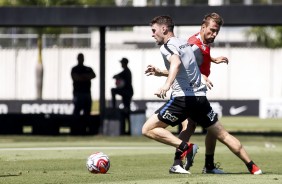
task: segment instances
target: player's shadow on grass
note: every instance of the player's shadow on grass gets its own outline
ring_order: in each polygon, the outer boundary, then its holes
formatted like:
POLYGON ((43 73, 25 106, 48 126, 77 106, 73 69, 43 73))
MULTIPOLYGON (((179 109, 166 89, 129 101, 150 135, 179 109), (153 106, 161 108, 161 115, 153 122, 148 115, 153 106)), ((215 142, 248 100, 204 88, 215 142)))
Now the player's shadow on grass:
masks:
MULTIPOLYGON (((238 173, 234 172, 233 173, 231 172, 226 172, 223 174, 219 174, 222 175, 253 175, 248 172, 236 172, 238 173)), ((267 173, 262 173, 265 174, 267 173)))
POLYGON ((23 174, 19 173, 17 174, 13 174, 7 173, 9 174, 0 174, 0 178, 3 177, 10 177, 21 176, 23 174))

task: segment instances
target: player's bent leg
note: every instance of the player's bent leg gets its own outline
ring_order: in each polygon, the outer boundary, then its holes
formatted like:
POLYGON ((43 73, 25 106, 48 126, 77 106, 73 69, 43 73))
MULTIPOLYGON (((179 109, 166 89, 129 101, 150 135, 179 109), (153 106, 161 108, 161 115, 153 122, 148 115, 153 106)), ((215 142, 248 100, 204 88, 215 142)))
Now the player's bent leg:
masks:
MULTIPOLYGON (((199 149, 197 145, 196 144, 190 143, 187 150, 183 152, 182 152, 179 150, 177 150, 175 154, 174 163, 172 167, 170 169, 170 173, 174 172, 174 167, 180 167, 185 169, 185 171, 188 171, 193 164, 194 158, 196 154, 198 149, 199 149), (176 161, 179 160, 179 162, 176 161)), ((187 174, 191 174, 189 171, 187 174)))
POLYGON ((171 133, 171 132, 165 129, 165 128, 169 125, 165 123, 160 121, 157 116, 157 114, 154 114, 146 121, 142 128, 142 134, 147 137, 155 140, 162 143, 173 146, 177 148, 178 148, 182 141, 171 133))
MULTIPOLYGON (((196 155, 198 149, 199 149, 198 145, 191 143, 189 145, 189 149, 181 155, 181 159, 184 160, 183 167, 188 171, 193 164, 195 155, 196 155)), ((185 140, 187 143, 190 139, 190 138, 195 131, 196 127, 196 124, 192 119, 188 118, 187 128, 186 127, 185 134, 184 134, 186 137, 187 138, 181 137, 181 140, 185 140)))
POLYGON ((218 120, 215 124, 207 128, 208 131, 210 131, 210 133, 217 137, 218 140, 224 144, 237 156, 246 164, 251 174, 257 174, 255 173, 262 174, 261 170, 253 163, 243 146, 239 140, 227 132, 219 121, 218 120))
POLYGON ((213 134, 208 131, 205 138, 205 147, 206 149, 205 154, 210 155, 214 154, 215 153, 215 149, 216 145, 217 137, 213 135, 213 134))
MULTIPOLYGON (((155 114, 149 118, 145 123, 143 126, 142 130, 142 134, 147 137, 155 140, 165 144, 173 146, 180 150, 182 152, 184 152, 188 150, 189 148, 188 144, 172 134, 171 132, 165 129, 168 125, 167 124, 162 122, 158 119, 157 114, 155 114)), ((181 165, 176 165, 178 166, 172 166, 169 170, 170 173, 185 174, 189 174, 189 172, 183 169, 181 165)))
POLYGON ((189 168, 194 165, 193 164, 194 158, 197 152, 197 151, 199 148, 196 144, 192 144, 192 142, 189 146, 189 148, 186 152, 186 157, 184 158, 186 158, 184 166, 183 166, 187 171, 191 169, 189 168))
MULTIPOLYGON (((188 142, 191 135, 189 135, 189 132, 187 130, 188 121, 186 120, 182 122, 182 129, 180 133, 179 132, 179 137, 182 141, 187 142, 188 142)), ((183 166, 182 160, 183 161, 185 157, 186 156, 182 157, 183 152, 182 152, 178 149, 176 148, 174 159, 174 160, 173 164, 171 168, 174 166, 180 165, 182 168, 183 166)))
POLYGON ((179 132, 179 137, 182 141, 187 142, 189 142, 190 138, 194 132, 196 128, 196 125, 194 121, 193 123, 193 121, 189 119, 189 123, 188 121, 187 118, 186 120, 182 122, 182 129, 180 133, 179 132))
POLYGON ((183 142, 187 142, 189 146, 189 149, 183 152, 182 152, 178 149, 176 149, 173 166, 170 169, 170 173, 174 172, 172 170, 172 169, 174 166, 178 166, 178 165, 184 168, 188 171, 193 164, 193 161, 198 149, 198 146, 194 144, 189 143, 189 140, 191 136, 194 132, 196 127, 196 124, 191 120, 186 120, 182 122, 182 130, 179 135, 179 137, 183 142))
POLYGON ((215 124, 209 127, 208 126, 208 131, 215 136, 216 136, 217 139, 224 144, 236 155, 244 162, 247 163, 250 161, 251 161, 242 145, 239 140, 227 132, 221 124, 220 122, 216 122, 215 124))
POLYGON ((217 139, 211 132, 210 134, 208 130, 207 133, 205 140, 205 145, 206 149, 205 156, 205 163, 204 167, 202 171, 203 174, 224 174, 224 172, 219 168, 221 164, 217 163, 215 165, 214 160, 214 156, 216 144, 217 139))

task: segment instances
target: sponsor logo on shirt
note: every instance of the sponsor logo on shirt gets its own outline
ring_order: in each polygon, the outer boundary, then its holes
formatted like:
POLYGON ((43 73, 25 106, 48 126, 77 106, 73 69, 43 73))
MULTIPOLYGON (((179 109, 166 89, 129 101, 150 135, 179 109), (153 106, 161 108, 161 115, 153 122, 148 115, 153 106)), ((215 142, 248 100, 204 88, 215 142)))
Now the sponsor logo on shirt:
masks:
POLYGON ((180 44, 179 49, 183 49, 189 46, 188 42, 187 44, 181 45, 180 44))

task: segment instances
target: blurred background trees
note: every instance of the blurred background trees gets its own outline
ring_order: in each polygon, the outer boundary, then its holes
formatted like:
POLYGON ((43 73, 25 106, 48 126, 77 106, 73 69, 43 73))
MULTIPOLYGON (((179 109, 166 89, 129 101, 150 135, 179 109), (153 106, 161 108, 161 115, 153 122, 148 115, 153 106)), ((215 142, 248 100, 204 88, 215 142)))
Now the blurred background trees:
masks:
POLYGON ((255 40, 256 41, 258 46, 263 47, 276 49, 274 48, 281 48, 282 46, 282 26, 277 26, 273 27, 267 26, 269 27, 253 27, 247 30, 246 33, 247 36, 255 40))

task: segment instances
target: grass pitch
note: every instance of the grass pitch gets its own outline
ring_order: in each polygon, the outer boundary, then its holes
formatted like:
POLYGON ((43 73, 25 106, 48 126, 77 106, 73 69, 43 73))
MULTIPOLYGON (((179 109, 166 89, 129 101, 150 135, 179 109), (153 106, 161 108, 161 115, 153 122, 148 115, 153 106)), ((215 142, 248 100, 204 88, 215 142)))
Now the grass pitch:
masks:
MULTIPOLYGON (((144 137, 134 137, 126 136, 116 137, 94 136, 60 136, 56 137, 40 136, 28 136, 0 136, 0 183, 7 184, 89 184, 93 183, 126 184, 171 184, 175 183, 184 184, 227 184, 244 183, 242 184, 259 183, 278 184, 282 183, 282 137, 278 136, 235 136, 241 141, 253 160, 260 166, 264 174, 259 176, 250 175, 244 164, 223 145, 220 143, 217 143, 215 161, 221 163, 221 167, 228 174, 220 175, 205 175, 200 173, 204 164, 204 135, 194 135, 191 140, 198 144, 200 148, 195 158, 194 164, 191 169, 192 175, 181 175, 169 174, 168 170, 172 163, 174 154, 174 148, 167 146, 144 137), (111 167, 107 174, 92 174, 88 172, 85 166, 86 159, 92 152, 101 151, 105 153, 110 157, 111 167)), ((276 133, 281 125, 277 125, 276 133)), ((251 125, 244 123, 247 128, 251 125)), ((240 129, 244 131, 244 126, 242 126, 240 129)), ((228 124, 233 127, 233 123, 228 124)), ((233 128, 238 128, 238 125, 233 128)))

